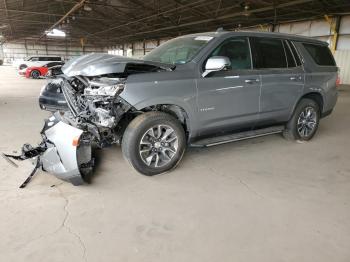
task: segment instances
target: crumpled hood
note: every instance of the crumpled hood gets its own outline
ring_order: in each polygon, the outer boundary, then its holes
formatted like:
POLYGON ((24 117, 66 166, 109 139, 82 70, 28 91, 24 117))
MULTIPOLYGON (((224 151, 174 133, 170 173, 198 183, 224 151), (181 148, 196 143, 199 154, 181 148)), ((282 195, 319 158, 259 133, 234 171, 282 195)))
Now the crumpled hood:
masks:
POLYGON ((168 70, 172 70, 175 66, 173 65, 165 64, 138 59, 121 56, 112 55, 108 54, 92 53, 75 58, 67 62, 62 68, 64 74, 70 77, 78 75, 87 76, 95 76, 113 73, 123 73, 128 63, 134 64, 136 63, 141 64, 145 64, 157 66, 168 70))

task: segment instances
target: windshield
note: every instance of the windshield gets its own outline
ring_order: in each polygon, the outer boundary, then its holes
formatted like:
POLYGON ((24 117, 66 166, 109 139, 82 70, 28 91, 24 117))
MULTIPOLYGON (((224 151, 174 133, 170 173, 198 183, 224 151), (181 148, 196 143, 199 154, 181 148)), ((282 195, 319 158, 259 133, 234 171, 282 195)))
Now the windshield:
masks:
POLYGON ((206 45, 209 41, 214 38, 210 36, 193 36, 191 37, 184 37, 176 38, 165 43, 153 50, 149 54, 145 55, 143 59, 149 61, 165 63, 172 64, 182 64, 186 63, 192 59, 196 55, 200 49, 206 45))

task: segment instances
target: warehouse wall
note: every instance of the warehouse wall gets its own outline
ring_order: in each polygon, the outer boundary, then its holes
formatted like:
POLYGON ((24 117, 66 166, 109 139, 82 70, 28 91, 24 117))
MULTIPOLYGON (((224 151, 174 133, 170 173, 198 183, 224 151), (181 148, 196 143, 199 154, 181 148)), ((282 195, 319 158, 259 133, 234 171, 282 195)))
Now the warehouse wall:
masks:
POLYGON ((88 46, 83 48, 79 46, 68 43, 63 42, 62 44, 38 44, 23 42, 19 42, 17 43, 7 43, 3 44, 0 48, 3 52, 3 56, 6 63, 10 63, 15 60, 24 58, 33 55, 54 55, 60 56, 67 60, 73 57, 79 56, 84 54, 93 52, 98 53, 107 53, 107 48, 99 48, 88 46))
MULTIPOLYGON (((159 39, 157 40, 148 40, 121 44, 104 48, 98 48, 90 46, 83 48, 72 43, 64 42, 61 44, 49 44, 45 45, 31 44, 25 42, 19 43, 8 43, 3 45, 3 55, 6 61, 11 61, 15 59, 22 58, 31 55, 57 55, 62 56, 65 60, 87 53, 95 52, 98 53, 102 52, 116 55, 131 56, 138 58, 143 56, 169 39, 159 39)), ((245 29, 245 30, 262 31, 272 31, 290 34, 294 34, 312 37, 325 41, 331 44, 333 40, 332 32, 331 28, 336 21, 334 17, 329 24, 325 19, 288 23, 278 25, 273 29, 271 25, 261 25, 245 29)), ((342 83, 350 84, 350 15, 340 17, 340 21, 338 41, 334 55, 337 63, 340 69, 340 75, 342 83)), ((1 54, 1 45, 0 52, 1 54)))
MULTIPOLYGON (((331 44, 333 40, 331 27, 335 24, 336 20, 331 18, 331 24, 324 19, 289 23, 277 25, 274 29, 271 25, 261 25, 244 29, 244 30, 276 32, 306 36, 316 38, 320 40, 325 41, 331 44)), ((340 75, 342 83, 346 84, 350 84, 350 15, 346 16, 342 16, 340 20, 339 35, 336 50, 334 54, 337 64, 340 69, 340 75)), ((129 56, 140 57, 147 53, 160 44, 169 39, 158 40, 130 43, 109 47, 109 53, 113 54, 129 56)))
MULTIPOLYGON (((350 84, 350 16, 343 16, 340 20, 338 39, 334 56, 337 64, 340 69, 340 78, 342 83, 346 84, 350 84)), ((288 24, 284 24, 277 26, 275 31, 283 33, 294 34, 312 37, 325 41, 331 44, 334 39, 332 35, 331 26, 325 19, 323 20, 319 20, 300 22, 288 24)), ((332 19, 332 23, 335 23, 335 19, 332 19)))

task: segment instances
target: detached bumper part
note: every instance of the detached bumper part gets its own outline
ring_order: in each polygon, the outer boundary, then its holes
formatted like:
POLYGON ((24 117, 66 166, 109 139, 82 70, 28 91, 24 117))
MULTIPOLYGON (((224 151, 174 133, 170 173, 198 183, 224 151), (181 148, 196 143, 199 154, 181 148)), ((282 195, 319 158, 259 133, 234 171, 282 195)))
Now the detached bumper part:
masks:
POLYGON ((88 173, 92 171, 91 158, 91 148, 90 144, 83 140, 83 130, 76 128, 61 121, 56 122, 56 118, 51 118, 46 123, 43 132, 47 140, 46 142, 47 150, 42 154, 41 159, 43 170, 48 172, 63 180, 69 181, 74 185, 81 185, 84 181, 84 177, 88 175, 88 173), (84 167, 90 165, 90 168, 84 167))
POLYGON ((63 180, 71 182, 74 185, 80 185, 84 183, 84 179, 92 173, 93 163, 92 157, 90 136, 82 130, 67 124, 60 120, 59 114, 56 114, 45 121, 45 125, 41 133, 44 141, 36 148, 31 147, 34 154, 25 155, 22 149, 22 155, 18 156, 4 155, 8 158, 12 158, 15 160, 21 160, 32 159, 37 160, 37 168, 41 166, 43 170, 54 175, 63 180))

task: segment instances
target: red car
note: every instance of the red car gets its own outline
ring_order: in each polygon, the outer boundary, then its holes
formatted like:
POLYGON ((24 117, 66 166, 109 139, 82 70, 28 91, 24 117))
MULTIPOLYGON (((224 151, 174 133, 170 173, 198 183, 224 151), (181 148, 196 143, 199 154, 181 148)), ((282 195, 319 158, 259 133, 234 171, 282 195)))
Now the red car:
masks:
POLYGON ((65 63, 61 62, 51 62, 43 66, 37 67, 29 67, 26 69, 25 74, 26 78, 32 78, 37 79, 46 75, 51 67, 61 66, 65 63))

